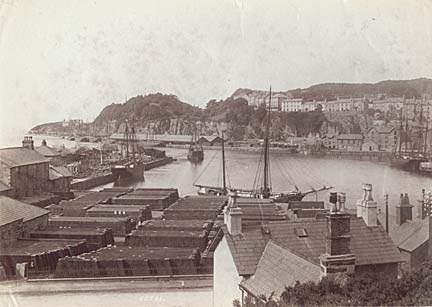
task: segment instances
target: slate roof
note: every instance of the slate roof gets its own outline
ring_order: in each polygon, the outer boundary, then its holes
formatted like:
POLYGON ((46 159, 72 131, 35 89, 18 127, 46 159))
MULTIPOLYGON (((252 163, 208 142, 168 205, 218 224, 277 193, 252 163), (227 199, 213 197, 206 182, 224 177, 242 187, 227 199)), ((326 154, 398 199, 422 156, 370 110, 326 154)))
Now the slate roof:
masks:
MULTIPOLYGON (((284 248, 287 248, 301 255, 309 261, 315 264, 319 265, 319 256, 325 252, 326 224, 327 220, 313 220, 289 222, 270 222, 265 225, 269 233, 264 232, 261 225, 251 225, 243 227, 242 235, 232 236, 227 232, 226 226, 222 227, 238 271, 240 275, 250 275, 254 274, 258 263, 263 253, 265 247, 270 239, 284 248), (295 229, 305 229, 308 235, 307 237, 298 237, 295 229)), ((356 255, 356 265, 365 265, 387 263, 401 262, 401 257, 397 248, 389 236, 381 226, 373 227, 368 227, 361 218, 351 217, 351 235, 350 248, 352 253, 356 255)))
POLYGON ((0 182, 0 192, 6 191, 11 189, 11 187, 7 184, 1 181, 0 182))
MULTIPOLYGON (((407 221, 400 225, 396 225, 395 221, 395 217, 390 215, 389 218, 389 234, 391 238, 398 248, 411 252, 418 248, 429 240, 429 225, 430 221, 429 218, 421 219, 415 219, 411 221, 407 221)), ((385 225, 385 215, 379 215, 379 220, 381 224, 385 225)))
POLYGON ((251 277, 242 281, 239 285, 256 296, 263 294, 267 297, 273 292, 276 298, 280 297, 286 286, 293 286, 297 281, 304 283, 311 281, 315 282, 319 281, 321 271, 319 266, 308 261, 285 248, 282 247, 270 240, 267 244, 257 266, 255 274, 251 277))
POLYGON ((33 164, 44 163, 50 162, 48 159, 37 152, 37 151, 22 147, 14 147, 12 148, 6 148, 0 149, 0 161, 1 161, 10 167, 14 167, 33 164))
POLYGON ((341 134, 336 138, 339 140, 362 140, 363 138, 364 137, 360 134, 341 134))
POLYGON ((54 148, 47 146, 43 145, 41 146, 35 148, 35 149, 37 152, 45 157, 56 157, 60 155, 60 153, 56 150, 54 148))
POLYGON ((0 226, 5 225, 14 221, 21 219, 25 222, 44 215, 48 215, 49 211, 32 205, 27 204, 11 198, 4 196, 0 196, 0 226))
POLYGON ((50 165, 49 168, 49 180, 55 180, 57 179, 66 177, 67 178, 72 177, 72 175, 68 169, 64 167, 59 166, 57 167, 50 165))

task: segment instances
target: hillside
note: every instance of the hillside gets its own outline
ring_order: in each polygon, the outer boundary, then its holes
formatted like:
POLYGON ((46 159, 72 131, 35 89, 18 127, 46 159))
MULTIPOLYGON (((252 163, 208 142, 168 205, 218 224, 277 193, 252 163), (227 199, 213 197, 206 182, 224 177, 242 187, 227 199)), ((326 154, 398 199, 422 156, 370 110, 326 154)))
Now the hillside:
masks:
MULTIPOLYGON (((218 101, 210 100, 204 109, 198 108, 179 100, 175 95, 151 94, 145 96, 141 95, 131 98, 126 103, 112 104, 105 107, 90 126, 83 125, 75 128, 74 133, 78 133, 86 128, 85 134, 93 130, 95 134, 106 135, 123 131, 125 120, 133 121, 137 131, 159 134, 191 134, 197 126, 198 133, 209 135, 217 132, 219 123, 223 122, 227 124, 227 136, 238 140, 250 138, 262 138, 264 129, 263 122, 265 115, 265 110, 261 108, 255 109, 243 98, 266 94, 266 91, 239 88, 227 99, 218 101)), ((294 98, 317 99, 332 99, 338 96, 362 97, 366 95, 383 94, 390 96, 404 96, 409 97, 427 94, 432 95, 432 79, 421 78, 412 80, 391 80, 379 82, 374 84, 326 83, 316 85, 303 89, 296 89, 283 92, 294 98)), ((276 113, 272 114, 271 131, 273 139, 283 140, 289 135, 304 136, 326 130, 330 126, 340 132, 351 133, 358 133, 368 120, 364 114, 346 116, 341 114, 334 118, 327 118, 320 112, 292 113, 276 113)), ((40 125, 32 129, 40 132, 49 131, 67 132, 62 130, 60 123, 52 123, 40 125)))
POLYGON ((131 119, 147 121, 155 121, 176 118, 201 117, 201 109, 180 101, 175 95, 165 95, 158 93, 144 96, 140 95, 129 99, 126 103, 120 104, 112 104, 104 108, 94 121, 95 125, 103 122, 115 120, 119 122, 123 122, 127 119, 131 120, 131 119))
MULTIPOLYGON (((324 83, 310 86, 310 87, 302 89, 294 89, 275 93, 287 94, 293 98, 303 98, 307 100, 317 99, 318 100, 331 100, 338 96, 361 97, 366 95, 383 94, 391 96, 419 97, 424 94, 432 95, 432 79, 424 78, 417 78, 419 79, 407 80, 392 80, 382 81, 374 84, 370 83, 324 83)), ((269 93, 267 91, 239 88, 230 96, 234 98, 249 96, 255 96, 269 93)))
POLYGON ((422 78, 409 80, 392 80, 382 81, 374 84, 368 83, 355 84, 351 83, 327 83, 315 85, 305 89, 302 89, 300 95, 306 99, 320 99, 325 98, 329 99, 339 96, 362 97, 366 95, 380 94, 384 94, 391 96, 419 97, 424 94, 432 95, 432 79, 422 78))

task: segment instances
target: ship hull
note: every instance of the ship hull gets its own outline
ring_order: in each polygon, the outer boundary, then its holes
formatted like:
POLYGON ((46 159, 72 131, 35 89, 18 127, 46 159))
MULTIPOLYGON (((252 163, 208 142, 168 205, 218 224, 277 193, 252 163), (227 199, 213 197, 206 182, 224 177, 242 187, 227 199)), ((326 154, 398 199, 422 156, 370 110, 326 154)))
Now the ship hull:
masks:
POLYGON ((193 150, 195 151, 190 151, 187 156, 188 160, 194 163, 198 163, 203 161, 204 159, 204 152, 200 150, 193 150))
MULTIPOLYGON (((289 193, 285 193, 271 194, 269 198, 273 200, 278 203, 288 203, 291 201, 301 201, 305 197, 306 193, 296 192, 289 193)), ((222 189, 224 188, 214 187, 209 187, 199 186, 197 194, 200 195, 225 195, 228 193, 222 189)), ((262 194, 251 191, 236 190, 239 198, 260 198, 260 199, 264 198, 262 194)))
POLYGON ((391 159, 390 163, 391 167, 397 168, 402 170, 414 172, 419 172, 420 164, 421 162, 425 162, 422 160, 405 158, 401 157, 395 157, 391 159))
POLYGON ((140 163, 134 163, 136 164, 124 165, 118 165, 111 167, 111 171, 115 179, 115 183, 118 184, 128 183, 130 182, 143 180, 144 178, 144 164, 140 163))

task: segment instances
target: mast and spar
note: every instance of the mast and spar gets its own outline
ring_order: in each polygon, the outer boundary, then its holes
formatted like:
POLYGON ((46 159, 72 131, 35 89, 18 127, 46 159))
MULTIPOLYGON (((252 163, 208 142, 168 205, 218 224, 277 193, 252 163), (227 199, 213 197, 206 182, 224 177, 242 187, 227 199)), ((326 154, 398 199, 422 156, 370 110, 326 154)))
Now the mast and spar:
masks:
POLYGON ((262 192, 263 198, 269 198, 270 196, 271 189, 269 186, 269 133, 270 120, 271 106, 271 88, 270 86, 268 113, 265 133, 264 144, 264 173, 263 184, 263 188, 262 192))

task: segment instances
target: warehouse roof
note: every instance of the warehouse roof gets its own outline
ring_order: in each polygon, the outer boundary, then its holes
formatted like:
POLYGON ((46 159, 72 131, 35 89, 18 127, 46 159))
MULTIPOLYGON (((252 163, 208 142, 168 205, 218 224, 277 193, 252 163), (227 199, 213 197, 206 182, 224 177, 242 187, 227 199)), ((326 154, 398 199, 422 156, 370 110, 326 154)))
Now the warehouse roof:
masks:
POLYGON ((48 215, 49 211, 32 205, 27 204, 17 200, 4 196, 0 196, 0 226, 5 225, 14 221, 21 219, 23 219, 24 222, 32 220, 36 218, 44 215, 48 215))

